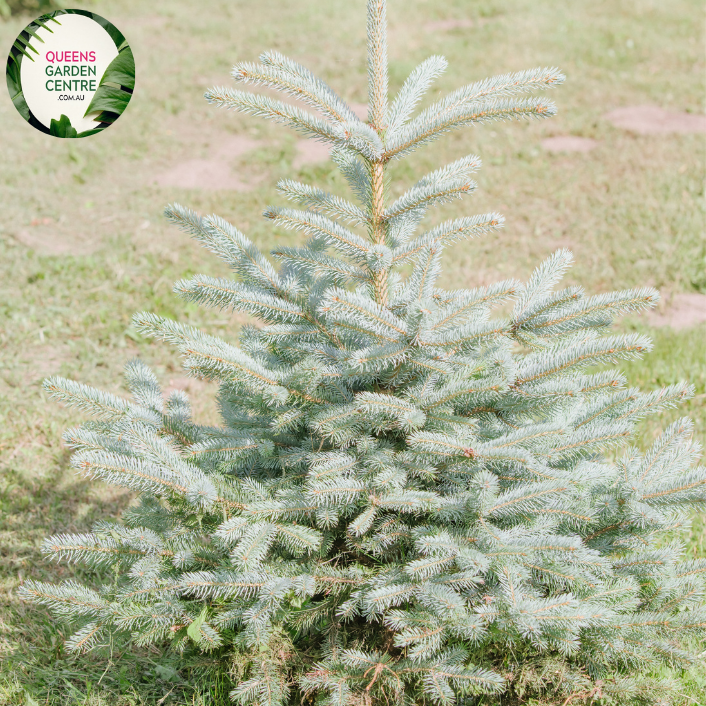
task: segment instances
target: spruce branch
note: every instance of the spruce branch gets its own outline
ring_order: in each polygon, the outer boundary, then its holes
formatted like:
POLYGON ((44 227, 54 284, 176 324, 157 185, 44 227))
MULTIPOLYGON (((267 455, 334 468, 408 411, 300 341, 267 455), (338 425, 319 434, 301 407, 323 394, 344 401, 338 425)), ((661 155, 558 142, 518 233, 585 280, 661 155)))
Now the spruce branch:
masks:
POLYGON ((435 116, 428 120, 420 116, 409 123, 388 139, 387 146, 384 156, 386 160, 394 158, 398 159, 412 151, 454 129, 473 124, 478 124, 496 120, 543 118, 552 117, 556 112, 556 107, 552 102, 544 99, 534 98, 535 99, 516 100, 508 99, 491 102, 474 102, 435 116))
POLYGON ((64 433, 76 470, 132 490, 138 497, 118 521, 98 522, 91 533, 57 534, 44 543, 44 554, 115 575, 97 591, 73 581, 57 585, 26 581, 19 594, 76 623, 66 645, 81 652, 128 634, 135 644, 211 653, 216 660, 236 660, 241 672, 230 698, 244 706, 294 706, 294 702, 363 706, 460 703, 480 698, 565 700, 606 694, 617 702, 660 692, 661 683, 644 676, 645 665, 689 665, 689 646, 706 635, 706 564, 684 560, 682 540, 692 509, 706 504, 706 472, 688 419, 668 426, 645 453, 630 445, 637 421, 687 400, 695 391, 684 382, 646 393, 628 385, 624 373, 600 367, 636 358, 651 349, 647 336, 610 332, 614 317, 654 307, 659 295, 650 287, 590 295, 578 286, 559 287, 574 257, 564 248, 553 254, 524 282, 511 279, 460 290, 443 289, 443 254, 453 244, 498 232, 505 220, 496 212, 448 219, 418 234, 426 212, 473 191, 480 157, 467 154, 422 176, 404 192, 389 182, 391 162, 454 129, 489 121, 554 115, 552 102, 525 94, 559 85, 564 77, 555 69, 537 69, 471 82, 412 115, 447 60, 435 55, 415 68, 389 106, 385 0, 367 0, 369 120, 364 123, 322 79, 275 50, 233 67, 236 82, 273 89, 315 111, 241 90, 211 89, 209 102, 281 123, 325 143, 351 194, 286 179, 278 183, 279 194, 298 207, 270 206, 263 214, 272 225, 305 234, 302 243, 274 248, 272 261, 238 228, 216 215, 202 215, 173 203, 165 216, 231 267, 231 278, 192 273, 175 284, 175 292, 194 303, 243 312, 256 321, 242 328, 237 343, 150 312, 134 315, 136 330, 176 346, 189 374, 217 382, 219 425, 198 425, 185 392, 163 393, 157 376, 140 360, 129 361, 124 376, 130 399, 56 377, 44 383, 51 396, 96 418, 64 433), (514 308, 504 319, 493 310, 511 301, 514 308))
POLYGON ((418 66, 406 80, 388 111, 386 122, 387 126, 387 132, 391 135, 408 120, 412 112, 430 86, 432 82, 442 74, 448 66, 446 59, 440 56, 431 56, 418 66))
POLYGON ((310 105, 323 113, 328 119, 340 122, 356 121, 357 117, 350 107, 341 99, 320 79, 301 66, 283 56, 277 52, 266 52, 261 58, 263 65, 244 62, 235 65, 231 73, 232 77, 238 82, 255 85, 261 85, 279 90, 310 105))
POLYGON ((231 109, 247 114, 259 117, 263 117, 285 125, 309 137, 334 144, 341 140, 341 135, 332 124, 300 109, 283 102, 264 96, 222 87, 215 87, 206 92, 205 97, 211 103, 226 109, 231 109))
POLYGON ((387 111, 388 93, 387 27, 386 6, 385 0, 368 0, 367 11, 368 61, 368 82, 369 108, 368 121, 374 129, 381 131, 385 129, 385 119, 387 111))

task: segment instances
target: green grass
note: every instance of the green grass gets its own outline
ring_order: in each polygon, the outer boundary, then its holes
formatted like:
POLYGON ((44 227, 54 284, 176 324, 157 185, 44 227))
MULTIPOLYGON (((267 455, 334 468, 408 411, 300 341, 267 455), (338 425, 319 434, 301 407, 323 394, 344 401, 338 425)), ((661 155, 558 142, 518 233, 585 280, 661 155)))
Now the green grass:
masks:
MULTIPOLYGON (((291 234, 272 231, 259 214, 273 200, 276 179, 295 176, 340 191, 341 179, 328 164, 292 168, 296 137, 282 129, 210 108, 201 97, 208 85, 227 84, 230 67, 236 60, 253 60, 262 49, 276 48, 304 62, 352 102, 365 102, 363 3, 267 0, 257 3, 113 0, 71 5, 102 13, 124 33, 136 53, 137 91, 124 116, 103 134, 83 140, 54 140, 29 128, 7 99, 0 101, 3 157, 0 168, 0 568, 0 704, 165 704, 218 703, 218 696, 188 694, 177 679, 197 681, 205 666, 176 675, 172 658, 157 653, 119 652, 78 660, 63 653, 62 632, 44 611, 18 602, 14 591, 24 578, 61 579, 82 574, 76 567, 46 563, 38 550, 43 537, 54 532, 87 530, 96 519, 117 516, 132 498, 128 493, 77 478, 70 470, 60 432, 79 421, 78 415, 48 401, 41 390, 41 378, 56 373, 120 392, 122 365, 135 354, 152 364, 163 383, 182 376, 173 350, 140 337, 129 326, 133 311, 146 309, 202 325, 211 332, 233 338, 244 319, 195 309, 171 294, 172 281, 196 272, 223 275, 225 267, 161 219, 164 204, 175 199, 200 211, 215 211, 234 222, 264 249, 295 240, 291 234), (254 153, 231 160, 242 181, 256 184, 251 192, 214 192, 157 187, 151 176, 178 160, 207 157, 223 138, 237 133, 261 141, 254 153), (50 255, 42 246, 65 242, 66 252, 50 255)), ((693 0, 568 3, 557 0, 447 0, 390 0, 392 88, 396 89, 416 63, 432 53, 443 53, 451 67, 437 85, 440 92, 486 76, 541 65, 561 65, 568 83, 552 95, 560 110, 558 117, 543 123, 494 125, 452 134, 392 171, 399 192, 422 172, 474 151, 484 159, 477 195, 461 206, 449 205, 430 220, 498 209, 507 216, 507 227, 499 236, 457 246, 446 256, 446 286, 471 286, 509 276, 526 277, 541 259, 560 246, 571 247, 577 258, 569 280, 595 292, 650 283, 670 292, 706 291, 706 246, 703 205, 703 136, 694 135, 638 136, 612 127, 602 115, 623 105, 655 104, 674 110, 699 112, 704 88, 701 3, 693 0), (543 136, 575 134, 600 140, 590 154, 552 156, 539 147, 543 136), (433 33, 425 30, 426 20, 473 17, 475 27, 433 33)), ((651 333, 656 349, 642 361, 624 366, 631 383, 650 389, 686 378, 696 385, 696 397, 679 409, 642 424, 640 444, 646 444, 677 415, 692 415, 701 441, 706 440, 705 326, 677 332, 630 320, 619 325, 651 333)), ((684 705, 706 702, 706 669, 696 669, 680 678, 684 705)), ((193 386, 198 419, 215 421, 212 385, 193 386)), ((705 519, 696 516, 687 552, 706 556, 705 519)), ((9 46, 27 19, 0 21, 0 45, 9 46)))

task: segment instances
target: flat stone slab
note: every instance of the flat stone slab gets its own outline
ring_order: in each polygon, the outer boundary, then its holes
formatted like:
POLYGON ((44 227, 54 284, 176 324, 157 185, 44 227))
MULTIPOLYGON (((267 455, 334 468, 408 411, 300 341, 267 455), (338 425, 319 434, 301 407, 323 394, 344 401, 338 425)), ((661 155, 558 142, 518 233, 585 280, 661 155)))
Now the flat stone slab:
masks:
POLYGON ((620 108, 607 113, 604 117, 616 127, 631 131, 640 134, 700 133, 706 133, 706 115, 670 111, 657 106, 649 105, 639 105, 620 108))
POLYGON ((546 138, 541 141, 541 146, 547 151, 554 153, 586 153, 598 146, 599 142, 590 138, 570 135, 557 136, 546 138))

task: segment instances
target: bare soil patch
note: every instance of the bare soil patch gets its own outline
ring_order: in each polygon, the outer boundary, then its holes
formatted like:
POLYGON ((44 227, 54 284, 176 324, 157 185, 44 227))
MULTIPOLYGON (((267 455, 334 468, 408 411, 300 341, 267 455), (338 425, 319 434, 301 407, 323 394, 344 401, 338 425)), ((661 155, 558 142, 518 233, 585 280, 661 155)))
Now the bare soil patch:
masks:
POLYGON ((83 238, 74 228, 69 230, 59 223, 55 223, 51 218, 34 218, 27 227, 21 228, 13 233, 14 238, 23 245, 30 248, 40 255, 49 255, 53 256, 70 255, 79 256, 89 254, 94 251, 99 243, 94 239, 83 238))
POLYGON ((161 186, 168 186, 189 189, 199 189, 212 191, 223 190, 250 191, 253 187, 254 181, 251 177, 235 173, 230 165, 232 161, 259 146, 259 142, 243 135, 218 135, 207 136, 208 151, 213 154, 205 158, 186 159, 176 163, 153 176, 153 182, 161 186))
POLYGON ((51 345, 39 343, 33 345, 28 343, 23 347, 21 356, 16 357, 12 365, 8 365, 2 372, 0 376, 0 396, 8 394, 12 388, 20 388, 39 387, 45 378, 65 372, 64 364, 73 363, 76 359, 76 353, 67 345, 58 343, 51 345))
POLYGON ((180 390, 188 394, 193 395, 201 393, 208 389, 209 383, 203 379, 184 376, 170 377, 167 387, 164 388, 163 393, 165 398, 169 396, 173 391, 180 390))
POLYGON ((426 24, 425 26, 428 31, 448 31, 456 29, 473 28, 478 24, 469 18, 464 18, 462 19, 450 19, 434 21, 426 24))
POLYGON ((72 244, 61 238, 56 229, 40 228, 26 228, 15 232, 14 236, 17 241, 33 250, 41 255, 57 255, 74 254, 72 244))
POLYGON ((682 293, 673 295, 665 304, 665 306, 649 313, 648 318, 649 323, 654 326, 668 326, 675 329, 682 329, 706 323, 706 295, 697 293, 682 293))
POLYGON ((177 163, 172 167, 154 176, 154 182, 160 186, 168 186, 189 189, 199 189, 211 191, 224 190, 249 191, 252 185, 243 181, 235 175, 227 162, 217 159, 192 159, 177 163))
POLYGON ((564 136, 557 136, 546 138, 541 141, 541 146, 547 151, 554 153, 586 153, 598 146, 599 142, 590 138, 586 138, 578 136, 566 135, 564 136))
POLYGON ((31 383, 39 383, 49 376, 60 374, 62 365, 72 360, 75 356, 68 347, 59 345, 37 347, 25 353, 26 358, 31 362, 27 369, 25 380, 31 383))
POLYGON ((349 105, 355 114, 359 119, 363 121, 367 121, 368 113, 368 103, 349 103, 349 105))
POLYGON ((143 17, 137 17, 133 16, 121 18, 121 27, 123 22, 125 27, 129 29, 136 28, 142 28, 153 29, 162 27, 166 24, 168 17, 161 15, 148 15, 143 17))
POLYGON ((306 165, 320 163, 328 161, 330 152, 330 145, 314 140, 299 140, 295 146, 296 154, 293 163, 294 168, 298 169, 306 165))
MULTIPOLYGON (((295 147, 296 153, 293 163, 294 168, 299 169, 303 166, 310 164, 314 164, 328 162, 330 153, 331 146, 325 143, 310 139, 298 141, 295 147)), ((360 120, 367 121, 368 113, 368 104, 364 103, 348 103, 349 106, 360 120)))
POLYGON ((206 380, 184 376, 176 376, 169 379, 169 383, 163 391, 165 401, 174 390, 182 390, 188 395, 194 419, 199 423, 217 425, 222 424, 216 401, 218 386, 206 380))
POLYGON ((620 108, 607 113, 604 117, 611 122, 614 126, 640 134, 698 133, 706 132, 706 115, 684 113, 667 110, 657 106, 645 105, 620 108))

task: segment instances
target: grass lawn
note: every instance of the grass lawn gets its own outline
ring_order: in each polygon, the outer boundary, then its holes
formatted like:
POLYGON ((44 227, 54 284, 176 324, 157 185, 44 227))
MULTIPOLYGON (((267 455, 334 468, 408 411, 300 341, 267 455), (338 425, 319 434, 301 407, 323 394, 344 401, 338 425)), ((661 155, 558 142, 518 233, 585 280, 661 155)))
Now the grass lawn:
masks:
MULTIPOLYGON (((172 282, 199 272, 222 276, 226 267, 161 219, 164 204, 175 200, 203 212, 215 211, 241 228, 263 249, 297 240, 290 232, 274 232, 259 214, 274 200, 276 180, 293 176, 334 191, 343 189, 341 176, 326 162, 307 161, 307 149, 292 132, 208 106, 201 96, 208 86, 229 83, 228 71, 236 60, 254 60, 262 49, 275 48, 305 63, 354 104, 366 102, 364 3, 341 0, 261 0, 257 3, 178 0, 74 2, 70 6, 100 12, 125 34, 135 54, 138 83, 125 116, 101 135, 83 140, 59 140, 30 129, 7 99, 0 100, 0 632, 0 706, 104 704, 217 704, 221 696, 189 693, 171 662, 159 654, 110 652, 80 661, 64 654, 61 631, 43 610, 19 603, 14 594, 22 579, 82 578, 82 570, 46 562, 38 549, 46 534, 86 531, 97 519, 116 516, 131 500, 130 493, 76 477, 70 468, 60 434, 80 417, 46 399, 40 381, 54 372, 119 393, 124 362, 138 355, 152 365, 163 384, 191 391, 198 421, 215 420, 214 385, 185 378, 176 355, 166 345, 141 338, 129 325, 132 313, 143 308, 198 325, 234 340, 243 317, 196 309, 171 293, 172 282), (221 190, 172 185, 197 168, 212 174, 230 170, 241 187, 221 190)), ((393 174, 399 192, 424 172, 473 152, 485 161, 474 200, 442 208, 428 222, 496 209, 505 214, 508 226, 497 236, 455 246, 446 256, 446 287, 474 286, 510 276, 525 278, 540 261, 558 247, 570 247, 577 259, 568 279, 594 293, 651 283, 666 295, 706 292, 706 245, 703 200, 704 135, 692 134, 638 134, 615 127, 603 116, 616 108, 649 104, 680 112, 699 113, 704 95, 703 4, 697 0, 595 0, 586 3, 551 0, 389 0, 391 81, 394 91, 419 61, 438 52, 451 63, 430 97, 486 76, 543 65, 562 67, 568 82, 551 96, 559 105, 558 117, 542 123, 495 124, 455 133, 418 152, 393 174), (589 153, 549 153, 540 146, 544 137, 570 134, 598 141, 589 153)), ((652 334, 656 348, 642 361, 624 365, 631 384, 650 389, 688 378, 696 387, 696 397, 678 410, 643 424, 639 444, 646 444, 677 416, 691 415, 702 441, 706 440, 706 323, 676 331, 629 318, 619 326, 652 334)), ((706 704, 706 667, 664 675, 681 681, 681 704, 706 704)), ((706 556, 706 524, 696 515, 687 552, 695 557, 706 556)), ((9 47, 29 18, 0 19, 0 46, 9 47)))

